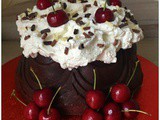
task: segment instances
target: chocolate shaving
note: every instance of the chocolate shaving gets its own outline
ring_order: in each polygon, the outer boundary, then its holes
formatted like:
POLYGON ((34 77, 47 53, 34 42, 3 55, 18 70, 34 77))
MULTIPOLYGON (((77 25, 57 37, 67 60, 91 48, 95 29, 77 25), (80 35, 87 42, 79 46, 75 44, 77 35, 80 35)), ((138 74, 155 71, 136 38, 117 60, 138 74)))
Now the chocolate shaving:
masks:
POLYGON ((75 35, 79 33, 79 30, 78 29, 74 29, 74 33, 75 35))
POLYGON ((23 17, 22 20, 28 20, 28 17, 23 17))
POLYGON ((52 43, 52 41, 44 41, 44 43, 43 41, 44 45, 51 45, 52 43))
POLYGON ((31 31, 35 31, 36 26, 34 25, 31 26, 31 31))
POLYGON ((69 40, 73 39, 73 37, 69 37, 67 40, 69 43, 69 40))
POLYGON ((39 16, 42 18, 48 17, 47 16, 47 14, 43 15, 39 16))
POLYGON ((43 30, 42 29, 41 34, 42 34, 50 32, 50 29, 48 28, 43 30))
POLYGON ((69 48, 66 47, 65 50, 64 54, 65 53, 67 56, 69 51, 69 48))
POLYGON ((140 30, 134 29, 131 30, 136 33, 140 33, 140 30))
POLYGON ((125 16, 122 21, 122 22, 126 22, 127 21, 125 16))
POLYGON ((84 27, 83 30, 89 30, 91 28, 89 27, 84 27))
POLYGON ((128 23, 124 23, 120 25, 119 24, 119 28, 122 28, 128 25, 128 23))
POLYGON ((55 40, 54 40, 51 45, 52 47, 56 45, 57 41, 55 40))
POLYGON ((25 14, 27 18, 28 15, 28 11, 26 9, 25 14))
POLYGON ((65 9, 67 8, 67 4, 65 3, 64 2, 62 6, 64 10, 65 9))
POLYGON ((93 20, 92 19, 93 24, 95 24, 97 23, 93 20))
POLYGON ((91 38, 88 34, 84 32, 83 34, 85 37, 86 38, 91 38))
POLYGON ((82 20, 81 22, 80 20, 79 25, 85 25, 85 24, 82 20))
POLYGON ((82 19, 82 17, 80 17, 76 19, 76 23, 79 23, 82 19))
POLYGON ((73 15, 72 18, 77 17, 78 17, 79 14, 77 13, 73 15))
POLYGON ((38 13, 36 12, 29 14, 28 17, 29 20, 32 20, 36 17, 38 13))
POLYGON ((98 6, 98 5, 97 1, 94 1, 94 5, 97 6, 98 6))
POLYGON ((24 40, 26 40, 30 38, 30 35, 26 36, 25 36, 24 40))
POLYGON ((113 44, 115 47, 118 43, 118 40, 115 40, 113 44))
POLYGON ((85 0, 81 0, 81 3, 87 3, 89 1, 85 0))
POLYGON ((26 27, 25 27, 27 31, 28 29, 27 25, 26 27))
POLYGON ((104 46, 104 44, 98 44, 96 45, 100 48, 103 48, 104 46))
POLYGON ((85 48, 84 45, 85 44, 82 44, 77 48, 81 50, 85 48))
POLYGON ((68 2, 75 3, 76 3, 76 0, 68 0, 68 2))
POLYGON ((84 15, 86 16, 84 17, 89 18, 91 15, 91 13, 88 13, 84 15))
POLYGON ((91 4, 86 4, 88 5, 85 5, 83 9, 84 9, 84 12, 86 12, 88 7, 91 7, 91 4))
POLYGON ((131 19, 131 22, 135 23, 133 24, 138 24, 137 20, 133 19, 131 19))
POLYGON ((130 13, 129 12, 125 12, 125 17, 130 18, 132 17, 130 13))
POLYGON ((41 38, 44 40, 45 40, 48 34, 46 33, 44 33, 41 38))
POLYGON ((87 33, 91 36, 92 36, 94 35, 95 34, 90 31, 87 33))

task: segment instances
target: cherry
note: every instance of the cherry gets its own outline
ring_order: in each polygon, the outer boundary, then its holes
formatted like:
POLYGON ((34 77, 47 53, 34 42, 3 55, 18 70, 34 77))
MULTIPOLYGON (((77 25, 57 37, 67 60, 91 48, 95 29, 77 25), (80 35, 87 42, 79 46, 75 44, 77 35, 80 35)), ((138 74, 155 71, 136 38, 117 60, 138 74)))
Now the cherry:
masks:
POLYGON ((40 113, 39 116, 39 120, 60 120, 61 118, 60 114, 57 109, 53 108, 52 109, 51 107, 50 112, 51 113, 47 114, 47 109, 43 109, 40 113))
POLYGON ((105 120, 121 120, 122 118, 121 119, 122 115, 121 117, 121 112, 118 105, 115 103, 111 103, 113 102, 109 103, 104 107, 103 111, 105 116, 105 120))
POLYGON ((111 97, 115 102, 119 103, 123 103, 129 100, 131 95, 130 93, 130 89, 128 88, 129 87, 124 84, 116 84, 118 85, 114 85, 111 90, 111 97))
POLYGON ((16 100, 25 106, 24 112, 23 113, 25 118, 29 120, 38 120, 38 115, 39 117, 40 108, 34 103, 36 102, 32 102, 27 105, 20 100, 16 95, 15 91, 14 89, 11 95, 12 98, 12 96, 15 97, 16 100))
POLYGON ((58 93, 61 89, 61 87, 59 87, 55 94, 50 102, 50 103, 47 109, 46 108, 41 111, 39 115, 39 120, 60 120, 61 119, 60 114, 58 110, 54 108, 51 108, 53 102, 58 93))
POLYGON ((117 6, 121 7, 122 6, 122 2, 119 0, 110 0, 110 5, 117 6))
POLYGON ((50 89, 46 88, 43 88, 45 89, 39 90, 34 92, 33 97, 33 99, 38 106, 41 107, 48 107, 52 98, 52 91, 50 89))
POLYGON ((57 10, 57 11, 52 12, 48 14, 47 19, 48 22, 51 27, 57 27, 62 25, 68 22, 69 20, 68 16, 65 11, 61 10, 57 10))
POLYGON ((103 119, 102 115, 98 113, 91 109, 86 109, 83 114, 82 116, 82 120, 103 120, 103 119))
POLYGON ((37 4, 37 8, 41 10, 43 10, 53 5, 52 4, 49 0, 38 0, 37 4))
POLYGON ((41 107, 48 107, 52 98, 52 91, 48 88, 46 88, 42 89, 42 86, 39 79, 32 68, 30 68, 30 70, 34 75, 39 85, 40 89, 40 90, 35 91, 33 95, 33 99, 38 106, 41 107))
POLYGON ((103 23, 107 21, 111 22, 112 21, 114 20, 114 16, 112 11, 106 8, 105 7, 105 11, 103 8, 99 8, 99 10, 98 8, 95 14, 95 19, 97 23, 103 23))
POLYGON ((91 108, 96 110, 101 108, 101 106, 102 108, 105 102, 105 96, 103 92, 99 90, 95 90, 96 88, 96 74, 95 70, 93 70, 94 74, 94 90, 91 90, 86 93, 86 103, 90 106, 88 107, 92 107, 91 108))
POLYGON ((33 102, 30 103, 26 106, 24 110, 24 114, 25 118, 27 118, 29 120, 38 120, 40 110, 38 106, 33 102))

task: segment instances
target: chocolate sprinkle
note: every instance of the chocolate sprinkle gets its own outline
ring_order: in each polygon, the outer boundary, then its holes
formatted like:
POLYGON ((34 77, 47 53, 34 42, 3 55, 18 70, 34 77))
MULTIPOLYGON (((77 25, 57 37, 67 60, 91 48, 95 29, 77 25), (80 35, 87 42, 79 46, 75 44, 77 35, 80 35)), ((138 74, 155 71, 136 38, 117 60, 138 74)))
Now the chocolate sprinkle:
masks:
POLYGON ((55 40, 54 40, 51 45, 52 47, 56 45, 57 41, 55 40))
POLYGON ((84 17, 89 18, 91 15, 91 13, 88 13, 84 15, 86 16, 84 17))
POLYGON ((41 38, 44 40, 45 40, 48 34, 46 33, 44 33, 41 38))
POLYGON ((118 40, 115 40, 113 44, 115 47, 118 43, 118 40))
POLYGON ((42 18, 48 17, 47 16, 47 14, 43 15, 39 16, 42 18))
POLYGON ((89 27, 84 27, 83 30, 89 30, 91 28, 89 27))
POLYGON ((85 48, 84 45, 85 44, 82 44, 77 48, 81 50, 85 48))
POLYGON ((78 17, 79 14, 77 13, 73 15, 72 18, 77 17, 78 17))
POLYGON ((41 34, 42 34, 50 32, 50 29, 48 28, 43 30, 42 29, 41 34))
POLYGON ((68 2, 75 3, 76 3, 76 0, 68 0, 68 2))
POLYGON ((79 30, 78 29, 74 29, 74 33, 75 35, 79 33, 79 30))
POLYGON ((67 8, 67 4, 65 3, 64 2, 62 6, 64 10, 65 9, 67 8))
POLYGON ((100 48, 103 48, 104 46, 104 44, 98 44, 96 45, 100 48))
POLYGON ((85 3, 89 1, 86 0, 81 0, 81 3, 85 3))
POLYGON ((97 1, 94 1, 94 5, 97 6, 98 6, 97 1))
POLYGON ((25 36, 24 40, 26 40, 30 38, 30 35, 26 36, 25 36))
POLYGON ((67 40, 69 43, 69 40, 73 39, 73 37, 69 37, 67 40))
POLYGON ((44 43, 43 41, 44 45, 51 45, 52 43, 52 41, 44 41, 44 43))
POLYGON ((26 9, 25 14, 27 18, 28 15, 28 11, 26 9))
POLYGON ((28 20, 28 17, 23 17, 22 20, 28 20))
POLYGON ((35 31, 35 27, 37 26, 33 25, 31 27, 31 31, 35 31))
POLYGON ((91 36, 92 36, 94 35, 95 34, 90 31, 87 33, 91 36))
POLYGON ((38 13, 36 12, 29 14, 28 17, 29 20, 32 20, 36 17, 38 13))
POLYGON ((122 21, 122 22, 126 22, 127 21, 125 16, 122 21))
POLYGON ((136 33, 140 33, 140 30, 134 29, 131 30, 136 33))
POLYGON ((84 6, 84 12, 86 12, 88 7, 91 7, 91 4, 88 4, 84 6))
POLYGON ((95 24, 97 23, 93 20, 92 19, 93 24, 95 24))
POLYGON ((115 9, 111 11, 113 12, 113 13, 118 11, 115 9))
POLYGON ((69 48, 66 47, 65 50, 64 54, 65 53, 67 56, 69 51, 69 48))
POLYGON ((122 28, 128 25, 128 23, 124 23, 120 25, 119 24, 119 28, 122 28))
POLYGON ((82 17, 80 17, 76 19, 76 23, 79 23, 82 19, 82 17))
POLYGON ((79 25, 84 25, 85 23, 83 21, 79 21, 79 25))
POLYGON ((88 34, 84 32, 83 34, 85 37, 86 38, 91 38, 88 34))

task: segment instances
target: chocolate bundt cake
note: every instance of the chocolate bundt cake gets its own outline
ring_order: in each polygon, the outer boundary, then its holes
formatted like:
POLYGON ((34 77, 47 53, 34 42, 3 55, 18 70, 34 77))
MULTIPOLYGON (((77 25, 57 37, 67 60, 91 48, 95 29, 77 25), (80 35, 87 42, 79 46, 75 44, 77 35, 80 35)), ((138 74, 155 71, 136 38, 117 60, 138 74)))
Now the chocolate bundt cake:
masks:
POLYGON ((33 92, 39 89, 39 86, 35 77, 29 68, 32 68, 42 84, 43 88, 49 88, 54 91, 61 86, 62 88, 57 97, 54 105, 64 114, 69 115, 81 115, 88 106, 86 105, 85 100, 86 91, 93 89, 94 78, 93 69, 96 69, 97 83, 97 89, 102 91, 107 94, 111 86, 118 83, 123 83, 127 84, 133 74, 134 75, 129 85, 132 92, 141 86, 143 79, 143 75, 140 64, 140 62, 136 68, 136 63, 138 60, 136 54, 136 43, 142 39, 143 39, 143 33, 132 13, 126 8, 119 6, 108 4, 103 0, 96 1, 92 0, 74 2, 62 0, 54 4, 55 13, 51 5, 46 7, 36 6, 32 9, 28 9, 25 12, 18 16, 17 22, 18 30, 21 36, 21 46, 23 49, 23 54, 19 63, 15 78, 16 82, 16 88, 20 93, 27 104, 32 100, 33 92), (99 13, 97 16, 97 10, 106 5, 106 11, 110 13, 110 16, 106 16, 105 21, 99 18, 99 13))

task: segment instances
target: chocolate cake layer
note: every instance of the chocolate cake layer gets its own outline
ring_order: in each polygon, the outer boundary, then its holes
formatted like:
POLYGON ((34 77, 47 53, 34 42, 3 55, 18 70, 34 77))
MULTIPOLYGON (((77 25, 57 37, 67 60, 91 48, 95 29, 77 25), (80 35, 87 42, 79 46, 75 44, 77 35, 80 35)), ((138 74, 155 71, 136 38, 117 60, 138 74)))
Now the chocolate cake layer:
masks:
MULTIPOLYGON (((81 115, 87 106, 85 102, 85 95, 87 90, 91 90, 93 87, 93 69, 96 69, 97 79, 97 89, 103 90, 106 95, 108 94, 108 91, 111 86, 117 83, 127 83, 132 74, 135 67, 135 64, 138 59, 137 60, 136 51, 136 45, 132 45, 134 46, 130 49, 126 50, 120 50, 117 54, 117 59, 118 59, 117 63, 110 64, 106 64, 102 62, 98 61, 93 62, 84 67, 80 67, 77 69, 72 69, 74 70, 70 71, 67 69, 62 69, 59 64, 59 63, 54 62, 51 58, 44 57, 40 55, 37 56, 37 58, 25 58, 23 55, 19 63, 18 68, 16 74, 16 87, 24 99, 26 103, 27 103, 32 100, 32 96, 34 91, 39 89, 38 83, 37 82, 34 76, 30 70, 31 66, 39 78, 41 83, 44 88, 47 87, 51 88, 54 92, 59 86, 63 86, 59 94, 58 95, 56 100, 53 105, 57 107, 62 113, 62 114, 73 115, 81 115)), ((143 75, 141 70, 140 63, 137 68, 136 72, 129 86, 132 91, 141 86, 143 79, 143 75)))

